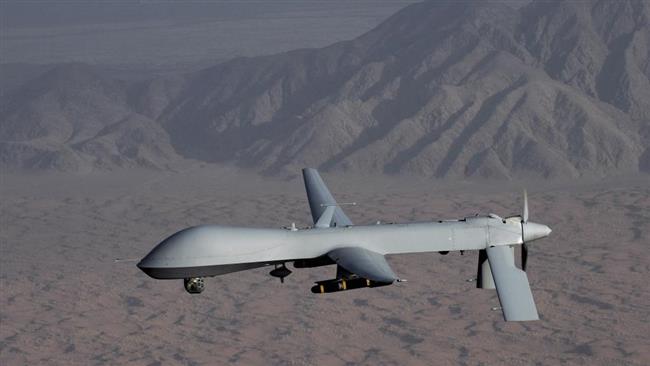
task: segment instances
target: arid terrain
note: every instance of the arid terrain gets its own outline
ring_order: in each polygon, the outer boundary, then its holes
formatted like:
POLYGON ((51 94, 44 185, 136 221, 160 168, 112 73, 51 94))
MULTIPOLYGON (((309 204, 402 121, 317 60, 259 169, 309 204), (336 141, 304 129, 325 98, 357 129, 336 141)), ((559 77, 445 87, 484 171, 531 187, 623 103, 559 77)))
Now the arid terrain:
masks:
POLYGON ((467 280, 475 276, 477 253, 460 253, 393 256, 388 259, 397 273, 410 281, 376 289, 363 289, 319 296, 308 291, 314 281, 332 277, 334 267, 297 270, 282 284, 261 269, 208 279, 206 292, 195 297, 184 292, 180 281, 155 281, 139 271, 131 261, 114 263, 114 258, 131 259, 143 257, 159 240, 181 228, 202 223, 279 227, 295 222, 299 227, 311 224, 302 182, 297 178, 289 180, 267 179, 232 168, 203 166, 175 174, 131 171, 82 175, 47 174, 2 176, 0 208, 1 229, 0 296, 0 365, 52 364, 57 365, 170 365, 260 364, 279 365, 532 365, 647 365, 650 361, 649 325, 650 301, 647 285, 649 272, 650 189, 647 176, 590 183, 445 183, 423 179, 402 180, 346 175, 323 174, 338 200, 360 202, 346 211, 356 224, 463 217, 478 213, 517 214, 521 209, 521 186, 529 187, 531 219, 553 227, 550 238, 531 244, 528 274, 541 318, 538 322, 505 323, 500 312, 490 310, 499 303, 494 290, 478 290, 467 280))
POLYGON ((181 2, 171 1, 33 2, 2 0, 0 4, 0 365, 60 365, 650 365, 650 235, 650 4, 647 0, 483 1, 251 1, 181 2), (390 256, 388 261, 405 284, 320 295, 310 293, 313 282, 333 278, 335 266, 297 270, 282 284, 264 268, 206 279, 207 290, 195 297, 185 292, 180 281, 153 281, 135 266, 163 238, 187 226, 205 224, 276 227, 312 225, 299 168, 318 167, 337 199, 360 203, 345 210, 355 224, 434 220, 483 214, 516 215, 522 211, 522 188, 528 188, 531 220, 551 226, 551 237, 530 244, 528 275, 541 320, 527 323, 504 323, 495 291, 475 289, 477 253, 390 256))
MULTIPOLYGON (((20 85, 0 92, 0 168, 7 170, 52 170, 82 172, 130 167, 164 169, 183 157, 213 163, 227 163, 273 175, 289 174, 307 165, 330 171, 396 175, 416 175, 446 179, 586 178, 650 172, 650 2, 635 0, 601 0, 592 2, 562 1, 507 2, 465 1, 427 1, 407 6, 360 36, 324 47, 229 59, 189 73, 170 73, 163 76, 127 78, 95 64, 52 65, 37 72, 30 66, 7 68, 13 82, 20 85), (25 73, 22 85, 14 79, 25 73)), ((233 30, 228 33, 248 41, 255 36, 233 30)), ((300 34, 306 27, 303 22, 291 31, 300 34)))

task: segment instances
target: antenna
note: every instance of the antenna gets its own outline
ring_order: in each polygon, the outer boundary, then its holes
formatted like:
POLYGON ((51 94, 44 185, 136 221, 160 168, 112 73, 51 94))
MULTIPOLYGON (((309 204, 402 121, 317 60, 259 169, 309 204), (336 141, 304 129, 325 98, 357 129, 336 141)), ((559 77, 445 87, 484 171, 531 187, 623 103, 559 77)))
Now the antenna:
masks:
POLYGON ((118 258, 114 259, 115 264, 116 263, 127 262, 135 262, 140 260, 137 258, 126 258, 128 259, 122 258, 118 258))
POLYGON ((355 202, 346 202, 348 203, 343 203, 325 204, 320 204, 321 207, 340 206, 348 205, 355 206, 358 204, 355 202))

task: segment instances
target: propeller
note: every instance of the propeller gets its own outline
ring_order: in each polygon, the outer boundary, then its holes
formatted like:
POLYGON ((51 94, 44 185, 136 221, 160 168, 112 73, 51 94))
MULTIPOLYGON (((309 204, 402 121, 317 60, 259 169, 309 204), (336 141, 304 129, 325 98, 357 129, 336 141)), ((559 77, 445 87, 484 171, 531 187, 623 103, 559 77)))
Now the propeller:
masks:
POLYGON ((524 197, 524 206, 522 215, 522 219, 523 223, 526 223, 528 220, 529 213, 528 208, 528 202, 527 195, 527 191, 524 189, 523 193, 524 197))
POLYGON ((526 243, 523 243, 521 249, 521 260, 522 270, 525 271, 526 271, 526 267, 528 254, 528 248, 526 243))
MULTIPOLYGON (((528 221, 529 214, 528 205, 527 192, 524 188, 523 194, 524 198, 524 203, 522 215, 522 240, 524 237, 524 226, 528 221)), ((526 271, 527 260, 528 254, 528 248, 526 242, 523 242, 521 249, 521 261, 522 271, 526 271)))

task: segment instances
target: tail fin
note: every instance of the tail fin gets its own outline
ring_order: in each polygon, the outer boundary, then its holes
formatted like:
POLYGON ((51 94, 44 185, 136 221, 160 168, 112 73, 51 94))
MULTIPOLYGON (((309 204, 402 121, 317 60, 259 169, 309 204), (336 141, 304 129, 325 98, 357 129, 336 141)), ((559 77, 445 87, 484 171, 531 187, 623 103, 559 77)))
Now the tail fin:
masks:
MULTIPOLYGON (((314 224, 316 224, 327 208, 329 206, 336 206, 337 203, 322 179, 316 169, 310 168, 306 168, 302 170, 306 190, 310 208, 314 224)), ((352 225, 351 221, 345 214, 340 207, 337 207, 332 218, 331 224, 334 225, 341 226, 352 225)))

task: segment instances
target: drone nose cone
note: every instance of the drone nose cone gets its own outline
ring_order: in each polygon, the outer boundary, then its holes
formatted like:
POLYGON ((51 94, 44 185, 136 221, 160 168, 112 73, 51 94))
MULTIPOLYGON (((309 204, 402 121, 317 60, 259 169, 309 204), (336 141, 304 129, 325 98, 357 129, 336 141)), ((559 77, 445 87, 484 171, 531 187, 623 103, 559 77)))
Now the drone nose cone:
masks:
POLYGON ((152 272, 155 268, 156 267, 155 258, 151 258, 155 256, 155 255, 153 251, 139 261, 136 266, 142 271, 148 275, 152 277, 152 272))
POLYGON ((529 222, 523 224, 523 236, 524 242, 528 242, 546 237, 553 231, 546 225, 529 222))
POLYGON ((150 264, 147 255, 147 257, 142 258, 137 264, 136 266, 140 269, 144 271, 146 268, 150 267, 150 264))

